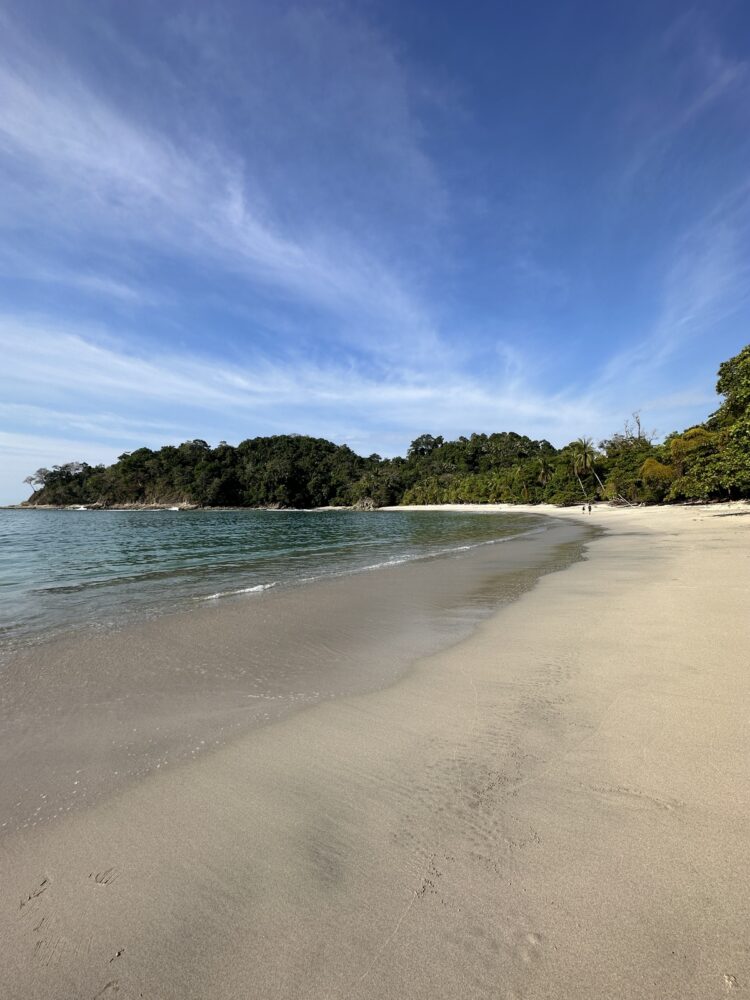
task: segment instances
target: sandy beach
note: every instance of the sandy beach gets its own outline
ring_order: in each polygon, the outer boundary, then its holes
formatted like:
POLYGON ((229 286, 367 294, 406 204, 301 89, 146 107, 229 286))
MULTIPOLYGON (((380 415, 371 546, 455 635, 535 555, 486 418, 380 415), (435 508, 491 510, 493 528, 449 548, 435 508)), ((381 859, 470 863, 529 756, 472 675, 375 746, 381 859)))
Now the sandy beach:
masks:
POLYGON ((150 774, 48 824, 9 832, 0 839, 0 995, 8 1000, 322 998, 434 998, 711 1000, 750 990, 750 727, 750 505, 546 511, 605 529, 588 543, 584 560, 547 575, 452 647, 421 659, 382 690, 336 696, 240 736, 219 749, 150 774))

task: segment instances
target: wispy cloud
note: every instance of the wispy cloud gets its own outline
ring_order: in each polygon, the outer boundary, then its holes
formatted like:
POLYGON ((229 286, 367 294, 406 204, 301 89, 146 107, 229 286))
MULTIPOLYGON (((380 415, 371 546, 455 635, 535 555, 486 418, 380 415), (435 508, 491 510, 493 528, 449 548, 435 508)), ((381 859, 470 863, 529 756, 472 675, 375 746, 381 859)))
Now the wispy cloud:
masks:
POLYGON ((462 431, 482 427, 521 426, 530 433, 536 428, 555 429, 563 435, 580 424, 582 404, 560 392, 548 397, 525 380, 520 358, 514 355, 509 366, 501 364, 495 375, 480 379, 461 372, 427 374, 359 366, 354 361, 316 364, 298 355, 281 362, 258 354, 242 366, 211 362, 195 355, 166 353, 146 358, 126 351, 123 346, 92 331, 87 339, 53 324, 8 317, 0 320, 0 342, 17 402, 3 412, 21 422, 50 413, 62 431, 97 422, 89 414, 101 413, 105 400, 109 411, 101 433, 91 432, 100 439, 118 430, 112 412, 131 414, 120 426, 119 440, 152 434, 164 420, 134 418, 132 414, 150 414, 154 407, 173 412, 173 426, 183 428, 220 421, 235 428, 246 426, 248 419, 289 431, 293 426, 318 434, 324 425, 340 438, 354 433, 362 440, 376 436, 381 428, 398 429, 403 447, 406 435, 424 430, 427 417, 435 430, 462 431), (47 405, 32 412, 17 401, 40 395, 47 405), (77 399, 82 414, 55 404, 55 400, 77 399))
POLYGON ((141 306, 162 304, 168 300, 168 296, 122 274, 114 276, 106 271, 98 271, 86 266, 76 268, 45 260, 43 254, 32 255, 0 249, 0 277, 21 280, 44 286, 51 286, 95 296, 109 303, 115 302, 141 306))
MULTIPOLYGON (((54 324, 9 317, 0 318, 0 342, 16 392, 22 387, 50 394, 58 390, 75 392, 79 398, 150 398, 212 408, 217 406, 250 409, 272 402, 285 405, 299 401, 390 405, 445 400, 447 396, 460 396, 473 386, 471 397, 490 398, 492 394, 457 372, 446 381, 436 381, 436 375, 388 368, 361 370, 354 361, 318 365, 291 353, 282 361, 256 354, 242 367, 213 362, 194 354, 151 353, 148 359, 129 352, 101 332, 92 331, 87 338, 54 324)), ((512 375, 493 405, 509 405, 520 412, 533 413, 538 406, 519 386, 519 363, 516 357, 512 375), (502 393, 515 386, 506 398, 502 393)))
POLYGON ((636 86, 626 103, 627 115, 623 124, 631 145, 631 153, 626 162, 623 178, 624 183, 629 186, 647 169, 658 169, 659 164, 683 135, 699 122, 702 117, 725 101, 746 102, 750 83, 750 63, 729 55, 704 14, 693 8, 676 19, 658 41, 647 52, 640 66, 636 86))
POLYGON ((723 198, 701 219, 692 225, 671 245, 661 289, 659 311, 653 326, 647 331, 633 331, 632 345, 612 355, 596 380, 604 393, 614 385, 626 383, 643 396, 652 391, 651 384, 661 376, 661 369, 697 339, 709 337, 728 319, 740 312, 750 301, 750 188, 743 184, 736 192, 723 198))
POLYGON ((0 402, 0 417, 7 426, 11 424, 20 425, 30 430, 41 429, 50 434, 63 428, 65 432, 74 432, 85 435, 87 439, 128 440, 135 434, 146 435, 149 440, 171 438, 184 432, 177 424, 145 418, 135 419, 124 414, 103 410, 80 411, 71 406, 65 409, 56 409, 31 403, 0 402))
MULTIPOLYGON (((338 320, 329 330, 356 342, 364 337, 374 351, 417 352, 434 348, 439 342, 430 312, 411 289, 405 287, 391 263, 374 255, 351 233, 320 222, 296 231, 293 224, 279 221, 248 170, 251 164, 201 134, 181 142, 134 120, 102 97, 51 53, 29 45, 12 32, 7 37, 11 55, 0 68, 0 147, 6 152, 6 163, 35 178, 34 195, 26 185, 27 196, 50 203, 46 224, 97 239, 106 236, 154 245, 244 277, 272 290, 329 312, 338 320)), ((76 282, 89 282, 94 290, 104 290, 104 279, 82 276, 76 282)), ((115 282, 109 290, 122 296, 126 290, 115 282)))

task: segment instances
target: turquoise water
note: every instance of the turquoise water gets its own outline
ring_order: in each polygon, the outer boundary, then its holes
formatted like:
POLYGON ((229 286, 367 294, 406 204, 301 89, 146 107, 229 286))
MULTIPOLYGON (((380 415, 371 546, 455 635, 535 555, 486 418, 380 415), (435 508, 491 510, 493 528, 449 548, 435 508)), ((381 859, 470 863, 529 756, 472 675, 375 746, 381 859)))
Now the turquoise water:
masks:
POLYGON ((10 647, 75 629, 107 629, 134 619, 191 607, 199 603, 259 596, 267 589, 434 556, 502 540, 537 528, 543 519, 523 514, 406 511, 354 512, 240 511, 82 511, 0 510, 0 644, 10 647))

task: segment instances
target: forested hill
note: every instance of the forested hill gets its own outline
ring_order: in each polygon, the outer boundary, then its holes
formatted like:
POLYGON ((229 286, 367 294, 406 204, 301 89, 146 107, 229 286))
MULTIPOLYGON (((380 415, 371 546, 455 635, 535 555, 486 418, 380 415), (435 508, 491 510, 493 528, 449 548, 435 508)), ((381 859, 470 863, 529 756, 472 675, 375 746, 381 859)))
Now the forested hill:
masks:
POLYGON ((658 445, 641 428, 638 418, 596 446, 585 436, 561 448, 514 433, 474 434, 451 441, 425 434, 413 441, 405 458, 358 457, 350 448, 299 434, 252 438, 234 447, 223 442, 213 449, 205 441, 195 440, 154 451, 145 447, 125 454, 109 467, 75 463, 39 470, 25 481, 34 489, 29 505, 195 504, 200 506, 301 507, 360 504, 369 506, 458 502, 547 502, 564 505, 598 498, 634 504, 750 497, 750 345, 720 367, 717 391, 723 398, 716 412, 700 425, 672 434, 658 445))

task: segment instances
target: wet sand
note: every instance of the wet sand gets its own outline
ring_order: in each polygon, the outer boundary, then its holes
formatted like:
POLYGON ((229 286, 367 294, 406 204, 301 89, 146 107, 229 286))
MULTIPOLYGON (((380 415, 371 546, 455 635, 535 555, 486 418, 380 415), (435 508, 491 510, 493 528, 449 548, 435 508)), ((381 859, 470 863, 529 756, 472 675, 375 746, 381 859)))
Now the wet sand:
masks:
POLYGON ((246 733, 221 748, 148 775, 51 823, 7 834, 0 841, 0 981, 8 998, 397 998, 718 998, 749 989, 750 859, 750 614, 750 507, 595 511, 587 521, 607 529, 589 544, 585 560, 548 575, 457 644, 422 659, 379 691, 345 693, 246 733))

